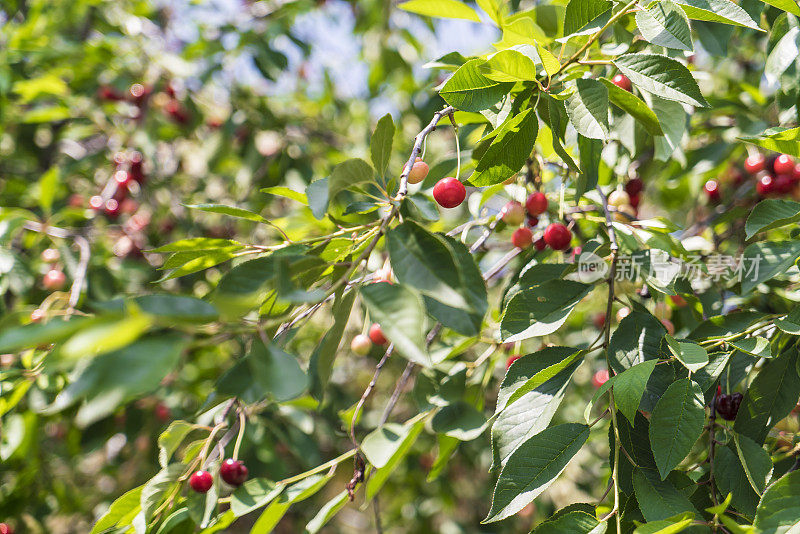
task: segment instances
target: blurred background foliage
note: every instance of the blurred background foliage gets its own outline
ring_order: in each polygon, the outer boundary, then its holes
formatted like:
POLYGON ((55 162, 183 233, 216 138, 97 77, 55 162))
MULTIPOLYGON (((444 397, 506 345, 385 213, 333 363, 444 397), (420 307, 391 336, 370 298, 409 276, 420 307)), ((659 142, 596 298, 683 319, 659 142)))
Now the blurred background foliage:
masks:
MULTIPOLYGON (((204 297, 224 272, 215 268, 160 282, 163 257, 148 250, 185 237, 234 238, 265 245, 278 236, 274 228, 188 210, 186 204, 217 203, 239 206, 263 214, 296 240, 336 230, 335 222, 358 224, 373 219, 370 214, 355 214, 319 219, 286 198, 259 191, 281 185, 300 191, 348 157, 366 156, 371 132, 378 117, 390 111, 398 127, 394 168, 399 170, 415 135, 443 103, 433 90, 451 70, 426 63, 455 50, 466 56, 485 52, 501 33, 489 25, 458 21, 427 21, 395 9, 390 1, 243 1, 19 0, 0 3, 0 329, 28 322, 33 311, 67 308, 69 293, 47 291, 40 282, 52 264, 40 258, 44 249, 57 248, 68 279, 74 279, 80 252, 58 229, 86 237, 91 245, 85 299, 90 304, 158 289, 204 297), (119 170, 141 177, 115 205, 91 209, 91 198, 112 190, 119 170)), ((156 438, 174 418, 191 420, 214 404, 216 381, 246 349, 241 339, 207 336, 195 339, 178 361, 165 356, 166 376, 156 387, 126 386, 103 417, 79 417, 79 405, 43 413, 68 382, 66 372, 23 371, 13 355, 2 355, 0 473, 0 520, 14 520, 20 532, 85 533, 115 498, 158 472, 156 438)), ((726 177, 746 152, 735 136, 758 133, 797 112, 797 70, 787 70, 782 83, 762 77, 773 34, 698 22, 697 78, 714 111, 698 111, 677 138, 684 138, 678 153, 668 164, 646 157, 637 171, 649 185, 643 211, 692 222, 708 212, 703 200, 686 209, 708 178, 726 177)), ((485 438, 465 442, 439 475, 427 480, 436 460, 436 436, 424 433, 394 474, 379 502, 388 531, 459 533, 474 532, 489 507, 491 451, 485 438)), ((379 348, 365 358, 342 358, 334 373, 327 409, 316 412, 309 397, 265 408, 248 427, 241 453, 253 475, 278 480, 315 467, 347 449, 343 422, 372 375, 379 348)), ((511 521, 479 527, 481 532, 521 532, 563 505, 597 496, 607 477, 607 436, 601 430, 546 495, 511 521)), ((276 531, 298 533, 324 503, 340 491, 352 472, 343 467, 323 492, 292 507, 276 531)), ((574 377, 575 401, 564 403, 555 420, 578 421, 592 392, 593 363, 585 363, 574 377)), ((376 424, 405 361, 391 361, 361 422, 369 429, 376 424)), ((428 186, 455 166, 450 134, 431 138, 427 154, 433 168, 428 186)), ((340 512, 325 532, 371 532, 372 512, 355 504, 340 512)), ((313 320, 289 346, 304 359, 330 325, 324 317, 313 320)), ((589 300, 571 317, 567 335, 583 339, 601 302, 589 300)), ((400 422, 413 416, 426 401, 423 378, 394 412, 400 422)), ((622 153, 616 158, 605 153, 602 181, 628 174, 633 158, 622 153)), ((795 17, 769 9, 762 14, 770 26, 797 26, 795 17)), ((615 127, 615 137, 636 153, 637 130, 615 127)), ((498 353, 488 389, 495 392, 506 358, 498 353)), ((462 148, 481 137, 479 128, 461 128, 462 148)), ((672 317, 677 329, 696 319, 684 308, 672 317)), ((745 0, 741 3, 758 21, 763 3, 745 0)), ((455 226, 453 219, 431 224, 437 231, 455 226)), ((512 10, 534 7, 534 2, 510 2, 512 10)), ((247 517, 227 531, 247 532, 247 517)), ((472 381, 466 387, 478 391, 487 385, 472 381)))

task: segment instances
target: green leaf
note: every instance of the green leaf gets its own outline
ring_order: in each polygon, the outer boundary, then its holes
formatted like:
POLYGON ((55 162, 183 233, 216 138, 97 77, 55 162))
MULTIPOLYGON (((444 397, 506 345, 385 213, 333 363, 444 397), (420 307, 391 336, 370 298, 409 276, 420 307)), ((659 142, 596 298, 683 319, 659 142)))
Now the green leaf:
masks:
POLYGON ((563 399, 565 391, 575 371, 582 362, 582 358, 575 358, 576 349, 568 347, 546 347, 535 353, 521 358, 512 365, 503 381, 498 397, 495 420, 492 427, 493 467, 504 465, 515 450, 529 439, 546 429, 563 399), (548 378, 539 385, 528 389, 521 395, 516 395, 517 391, 528 384, 538 381, 535 377, 548 378), (561 364, 565 361, 570 363, 564 368, 561 364), (561 369, 554 375, 549 371, 561 369), (513 396, 514 402, 509 403, 513 396))
POLYGON ((699 89, 696 82, 687 68, 676 60, 663 55, 640 53, 622 55, 612 62, 639 88, 654 94, 662 98, 704 108, 708 106, 699 89))
POLYGON ((538 119, 532 109, 527 109, 508 119, 489 135, 493 137, 490 145, 480 158, 474 172, 469 179, 469 183, 475 186, 480 187, 498 184, 518 173, 529 157, 535 143, 538 132, 538 119))
POLYGON ((227 373, 221 377, 217 384, 219 393, 234 396, 241 396, 246 398, 248 402, 256 402, 268 397, 277 402, 283 402, 300 397, 308 386, 308 378, 301 368, 296 358, 273 345, 266 346, 259 340, 255 340, 248 354, 227 373))
POLYGON ((481 23, 481 21, 476 11, 471 7, 456 0, 410 0, 397 5, 397 7, 403 10, 420 15, 433 17, 463 19, 481 23))
POLYGON ((782 37, 772 50, 767 58, 764 70, 766 76, 769 81, 777 81, 789 67, 795 63, 799 54, 800 44, 800 28, 796 27, 792 27, 782 37))
POLYGON ((498 27, 503 27, 503 21, 506 10, 505 0, 476 0, 477 5, 495 22, 498 27))
POLYGON ((83 360, 71 377, 71 383, 59 393, 47 411, 52 412, 63 410, 79 401, 84 401, 76 416, 76 422, 79 427, 85 427, 111 414, 118 406, 138 396, 156 389, 164 378, 177 367, 181 355, 187 344, 187 339, 178 335, 149 336, 122 349, 107 353, 92 359, 83 360))
POLYGON ((248 480, 233 492, 230 505, 235 517, 240 517, 266 505, 277 497, 284 489, 284 485, 277 485, 273 482, 263 478, 254 478, 248 480))
POLYGON ((732 507, 749 517, 753 517, 759 501, 759 495, 753 490, 732 442, 726 446, 717 448, 715 458, 715 481, 721 494, 730 494, 732 507))
POLYGON ((575 81, 576 91, 566 99, 566 110, 571 123, 581 135, 593 139, 608 139, 608 109, 609 103, 608 90, 602 83, 592 79, 579 79, 575 81))
POLYGON ((317 534, 323 526, 329 522, 341 509, 345 507, 349 500, 348 492, 344 490, 323 505, 319 510, 312 520, 305 526, 305 534, 317 534))
POLYGON ((607 88, 610 101, 621 109, 629 114, 635 119, 653 136, 659 136, 664 134, 656 114, 646 105, 644 101, 632 93, 621 88, 612 83, 608 78, 600 78, 600 80, 607 88))
POLYGON ((260 215, 245 209, 232 206, 228 206, 219 204, 200 204, 196 205, 186 205, 187 208, 200 210, 206 212, 226 215, 254 222, 264 223, 272 225, 272 223, 264 218, 260 215))
POLYGON ((62 318, 55 317, 46 322, 34 323, 16 327, 4 328, 0 335, 0 352, 5 353, 17 352, 22 349, 34 347, 41 345, 56 343, 68 338, 83 328, 98 321, 86 317, 72 316, 62 318))
POLYGON ((177 252, 167 259, 160 269, 173 269, 165 275, 157 282, 161 282, 175 278, 188 275, 220 264, 230 260, 236 257, 238 252, 245 248, 240 245, 232 245, 232 246, 204 251, 177 252))
POLYGON ((568 121, 564 102, 556 99, 546 94, 542 93, 540 96, 537 111, 540 117, 552 131, 553 149, 560 158, 575 172, 581 172, 581 170, 575 163, 571 155, 567 153, 563 145, 565 138, 566 128, 568 121))
POLYGON ((367 482, 366 493, 366 498, 371 499, 378 493, 390 476, 408 454, 419 435, 423 430, 429 413, 422 413, 404 424, 403 438, 398 444, 395 450, 382 467, 373 472, 367 482))
POLYGON ((613 387, 615 404, 625 417, 630 421, 634 420, 649 379, 658 361, 659 360, 651 359, 637 364, 614 377, 615 381, 613 387))
POLYGON ((251 534, 269 533, 274 529, 289 509, 292 504, 302 501, 312 496, 322 489, 332 477, 334 473, 330 472, 325 475, 317 475, 311 476, 293 485, 286 488, 277 498, 272 501, 262 513, 251 529, 251 534))
POLYGON ((182 524, 191 522, 189 508, 183 507, 170 514, 161 524, 155 534, 167 534, 172 532, 182 524))
POLYGON ((745 27, 762 31, 755 20, 741 7, 735 3, 729 0, 672 0, 676 3, 680 5, 690 19, 713 22, 745 27))
POLYGON ((679 341, 668 334, 665 337, 669 348, 673 355, 692 373, 696 372, 706 366, 709 362, 708 354, 704 348, 696 343, 690 342, 679 341))
POLYGON ((488 78, 481 73, 480 66, 485 62, 480 59, 472 59, 460 67, 446 82, 441 89, 439 94, 448 104, 460 110, 476 112, 487 109, 499 101, 514 84, 497 82, 488 78))
POLYGON ((487 420, 485 416, 472 405, 464 401, 457 401, 440 408, 431 420, 431 427, 434 432, 456 438, 461 441, 469 441, 477 438, 483 433, 487 425, 487 420))
POLYGON ((511 49, 506 49, 491 55, 486 62, 479 67, 481 73, 489 79, 499 82, 511 82, 536 80, 537 76, 537 70, 533 60, 529 57, 517 50, 511 49))
POLYGON ((693 514, 697 512, 688 497, 681 492, 668 480, 660 480, 658 475, 653 469, 635 469, 633 476, 633 484, 636 498, 640 509, 647 522, 664 520, 688 512, 693 514))
POLYGON ((767 361, 758 373, 745 393, 734 424, 734 430, 739 433, 750 438, 759 444, 763 444, 771 428, 790 413, 796 404, 800 393, 800 379, 797 368, 798 354, 796 348, 791 347, 776 358, 767 361))
POLYGON ((458 269, 454 257, 443 238, 429 232, 413 221, 405 221, 387 233, 386 240, 393 270, 398 280, 402 283, 455 308, 470 310, 470 306, 461 288, 458 269))
POLYGON ((693 51, 693 46, 688 18, 683 10, 670 0, 660 0, 651 4, 645 9, 637 12, 635 18, 638 28, 645 40, 656 45, 678 50, 693 51))
POLYGON ((612 2, 605 0, 570 0, 566 8, 564 23, 564 35, 568 36, 575 33, 599 16, 609 11, 612 7, 612 2))
POLYGON ((374 182, 374 172, 372 168, 365 160, 354 158, 345 161, 337 165, 333 170, 328 180, 328 198, 333 199, 338 193, 351 187, 357 185, 374 182))
POLYGON ((772 358, 769 339, 758 336, 756 337, 747 338, 729 342, 732 346, 741 351, 759 358, 764 358, 768 359, 772 358))
POLYGON ((575 306, 592 290, 593 286, 565 280, 553 280, 533 288, 520 291, 513 296, 504 310, 501 322, 501 334, 504 342, 514 342, 530 338, 550 334, 562 326, 575 306))
MULTIPOLYGON (((575 349, 565 348, 568 351, 573 351, 562 360, 547 367, 537 372, 528 378, 523 383, 515 382, 513 393, 506 399, 501 388, 501 395, 498 399, 498 408, 502 405, 504 409, 515 402, 529 392, 534 390, 555 376, 568 367, 572 367, 575 362, 581 362, 586 352, 575 349)), ((527 362, 522 363, 515 369, 513 374, 518 376, 527 362)), ((563 347, 547 347, 540 352, 552 353, 550 349, 560 349, 563 347)), ((507 378, 512 374, 509 371, 507 378)))
POLYGON ((747 219, 745 226, 746 238, 750 239, 757 233, 784 226, 800 221, 800 202, 782 199, 764 199, 755 205, 747 219))
POLYGON ((671 518, 658 521, 653 521, 639 526, 635 529, 633 534, 675 534, 684 530, 690 526, 694 520, 694 514, 687 512, 671 518))
POLYGON ((284 186, 274 186, 260 189, 260 192, 292 199, 304 205, 308 205, 308 200, 306 194, 298 192, 284 186))
POLYGON ((458 287, 462 291, 469 304, 469 310, 457 308, 449 303, 442 302, 429 297, 424 298, 426 307, 430 315, 437 319, 445 326, 467 336, 474 336, 480 333, 481 326, 488 307, 486 284, 480 270, 467 246, 456 239, 445 236, 439 235, 450 250, 455 260, 459 281, 458 287))
POLYGON ((740 261, 742 265, 742 294, 747 293, 761 283, 771 279, 776 276, 783 274, 800 259, 800 242, 794 241, 781 241, 779 242, 760 242, 749 245, 745 250, 740 261))
POLYGON ((575 197, 577 203, 586 191, 596 188, 599 178, 599 173, 603 144, 601 140, 588 138, 582 135, 578 134, 579 159, 582 172, 576 180, 575 185, 576 193, 575 197))
POLYGON ((334 324, 328 329, 310 357, 308 370, 310 381, 310 390, 313 397, 319 400, 323 399, 333 368, 333 364, 347 324, 357 292, 350 291, 337 300, 333 306, 334 324))
POLYGON ((800 157, 800 127, 795 128, 771 128, 756 136, 747 136, 739 137, 738 139, 764 148, 770 150, 787 154, 796 157, 800 157))
POLYGON ((58 354, 61 359, 76 361, 82 358, 95 356, 123 348, 136 340, 149 329, 152 324, 152 319, 148 316, 140 313, 136 313, 129 316, 116 320, 94 323, 87 328, 76 333, 62 345, 58 354))
POLYGON ((760 534, 787 534, 797 532, 800 527, 800 471, 796 470, 784 476, 768 489, 759 503, 755 518, 754 526, 760 534))
POLYGON ((558 515, 539 524, 532 532, 532 534, 561 534, 565 533, 576 534, 603 534, 606 530, 606 525, 598 520, 594 514, 579 510, 574 510, 558 515))
POLYGON ((385 175, 389 165, 395 130, 395 126, 391 114, 385 114, 378 122, 370 140, 370 149, 371 159, 374 167, 380 176, 385 175))
POLYGON ((310 208, 314 217, 319 220, 323 219, 326 214, 331 196, 329 192, 329 178, 325 177, 315 181, 309 184, 306 188, 306 194, 310 208))
POLYGON ((401 424, 393 423, 387 423, 368 434, 363 440, 361 446, 361 450, 372 465, 376 468, 381 468, 387 465, 409 434, 410 427, 401 424))
POLYGON ((166 320, 185 323, 208 323, 219 319, 219 314, 215 307, 209 303, 193 297, 167 294, 155 294, 123 299, 117 299, 97 304, 95 308, 106 311, 122 313, 132 305, 147 314, 162 321, 166 320))
POLYGON ((110 506, 108 510, 95 524, 90 533, 91 534, 98 534, 111 528, 119 524, 124 525, 130 524, 132 518, 140 509, 140 502, 143 486, 140 486, 127 492, 115 500, 110 506))
POLYGON ((179 463, 173 463, 162 469, 143 486, 141 493, 140 500, 142 512, 146 521, 152 519, 154 513, 161 504, 168 491, 174 488, 177 483, 180 476, 183 475, 186 469, 184 465, 179 463))
POLYGON ((681 150, 681 142, 688 129, 688 116, 681 103, 663 99, 656 96, 651 97, 653 110, 658 119, 663 131, 664 136, 657 136, 654 140, 656 147, 655 159, 659 161, 668 161, 674 152, 681 150))
POLYGON ((795 0, 760 0, 769 5, 771 5, 796 16, 800 16, 800 7, 795 0))
POLYGON ((561 67, 559 60, 547 49, 537 42, 536 44, 536 48, 545 70, 548 76, 552 77, 558 73, 561 67))
POLYGON ((159 462, 162 468, 168 465, 173 453, 178 449, 188 434, 194 430, 195 426, 185 421, 178 420, 172 422, 166 430, 160 434, 158 439, 159 455, 159 462))
POLYGON ((568 463, 588 439, 590 429, 588 425, 568 423, 549 428, 531 438, 516 449, 501 470, 493 495, 491 508, 483 523, 500 521, 518 512, 545 490, 559 475, 566 467, 568 463))
POLYGON ((54 166, 42 174, 42 175, 38 183, 38 189, 39 205, 45 214, 50 214, 52 209, 52 205, 57 191, 60 175, 58 167, 54 166))
POLYGON ((608 355, 611 366, 615 373, 621 373, 639 363, 649 360, 658 359, 660 350, 660 343, 666 331, 662 323, 651 314, 638 311, 634 311, 622 320, 612 335, 608 349, 608 355))
POLYGON ((662 480, 686 457, 695 443, 702 433, 705 417, 703 394, 699 387, 688 378, 678 380, 671 384, 656 405, 651 418, 649 434, 652 446, 653 454, 662 480))
POLYGON ((227 249, 231 247, 236 247, 245 248, 239 243, 230 239, 223 239, 198 237, 199 238, 190 238, 177 241, 151 250, 150 252, 158 253, 181 252, 194 252, 221 249, 227 249))
POLYGON ((380 325, 385 336, 394 344, 395 350, 407 359, 424 367, 430 367, 432 363, 425 346, 425 314, 423 301, 420 295, 406 286, 399 284, 376 283, 361 287, 360 292, 371 318, 380 325))
POLYGON ((774 320, 774 324, 782 331, 793 335, 800 335, 800 306, 796 306, 785 316, 774 320))
POLYGON ((734 433, 733 437, 737 453, 745 473, 750 484, 754 491, 760 496, 766 488, 767 482, 773 469, 773 464, 769 453, 758 444, 746 436, 734 433))

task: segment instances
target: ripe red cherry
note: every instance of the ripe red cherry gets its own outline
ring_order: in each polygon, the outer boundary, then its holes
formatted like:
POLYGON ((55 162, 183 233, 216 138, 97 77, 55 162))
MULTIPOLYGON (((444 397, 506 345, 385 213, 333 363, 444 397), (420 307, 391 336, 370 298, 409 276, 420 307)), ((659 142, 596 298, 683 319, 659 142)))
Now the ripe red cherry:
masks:
POLYGON ((525 249, 531 246, 533 239, 533 235, 530 229, 526 227, 520 227, 513 233, 512 238, 512 242, 514 246, 521 249, 525 249))
POLYGON ((791 156, 784 154, 777 157, 773 165, 773 169, 776 174, 789 174, 793 171, 794 167, 794 162, 791 156))
POLYGON ((43 284, 44 288, 50 291, 59 290, 64 286, 66 282, 66 278, 65 274, 61 271, 57 269, 52 269, 46 273, 43 278, 43 284))
POLYGON ((377 345, 385 345, 388 341, 384 335, 379 324, 375 323, 370 327, 369 333, 369 337, 372 342, 377 345))
POLYGON ((800 163, 797 163, 793 168, 791 175, 793 180, 797 182, 800 181, 800 163))
POLYGON ((220 475, 223 480, 230 485, 235 486, 240 486, 247 480, 248 470, 242 461, 236 460, 229 458, 222 463, 220 470, 220 475))
POLYGON ((625 184, 624 188, 627 193, 632 197, 639 194, 644 188, 644 184, 641 178, 636 177, 631 179, 625 184))
POLYGON ((727 420, 735 420, 743 398, 742 394, 737 392, 730 395, 724 394, 720 394, 718 388, 718 393, 715 402, 715 406, 717 413, 727 420))
POLYGON ((434 198, 439 205, 445 208, 454 208, 460 205, 464 200, 466 196, 466 190, 464 185, 459 181, 451 176, 438 181, 434 187, 433 192, 434 198))
POLYGON ((628 77, 623 74, 616 74, 612 79, 612 83, 622 89, 627 91, 631 91, 632 87, 631 81, 628 77))
POLYGON ((542 251, 546 248, 547 244, 544 239, 545 238, 540 238, 534 242, 535 249, 538 251, 542 251))
POLYGON ((515 354, 510 356, 507 360, 506 365, 506 369, 508 370, 513 363, 517 360, 523 356, 520 354, 515 354))
POLYGON ((779 193, 784 194, 790 193, 794 186, 794 182, 790 175, 778 175, 774 181, 774 188, 775 192, 779 193))
POLYGON ((602 329, 605 325, 606 317, 605 313, 598 313, 593 316, 592 321, 593 325, 598 329, 602 329))
POLYGON ((606 369, 602 369, 595 372, 592 378, 592 383, 595 388, 599 388, 606 382, 609 380, 609 371, 606 369))
POLYGON ((548 205, 548 200, 545 194, 540 192, 535 192, 528 196, 526 203, 526 208, 529 214, 533 216, 537 216, 547 211, 548 205))
POLYGON ((372 346, 372 343, 369 337, 363 334, 359 334, 354 337, 351 342, 351 349, 354 353, 362 356, 368 354, 372 346))
POLYGON ((94 210, 98 211, 103 209, 105 203, 102 196, 98 195, 95 195, 90 198, 89 202, 89 206, 94 210))
POLYGON ((572 237, 570 230, 564 225, 560 223, 551 223, 544 232, 544 240, 548 246, 555 250, 564 250, 568 247, 572 237))
POLYGON ((710 201, 715 202, 719 201, 721 197, 721 193, 720 191, 718 182, 715 180, 708 180, 704 186, 704 190, 707 196, 710 201))
POLYGON ((417 157, 408 175, 407 179, 409 184, 416 184, 422 182, 428 174, 429 170, 429 167, 421 158, 417 157))
POLYGON ((207 493, 213 485, 213 477, 208 471, 200 470, 190 475, 189 484, 192 490, 198 493, 207 493))
POLYGON ((15 534, 14 530, 11 526, 6 523, 0 523, 0 534, 15 534))
POLYGON ((537 226, 539 222, 539 221, 538 217, 532 216, 529 215, 527 218, 527 222, 528 226, 533 227, 537 226))
POLYGON ((759 196, 767 196, 775 191, 775 182, 771 175, 764 175, 757 181, 756 186, 756 190, 759 196))
POLYGON ((634 208, 634 209, 638 209, 639 206, 641 201, 641 196, 640 194, 636 194, 634 195, 630 195, 630 206, 634 208))
POLYGON ((165 422, 171 419, 172 414, 170 408, 161 402, 156 404, 154 409, 154 413, 157 419, 162 422, 165 422))
POLYGON ((112 198, 105 202, 105 214, 108 216, 113 218, 119 215, 120 210, 119 203, 116 199, 112 198))
POLYGON ((516 226, 522 224, 525 219, 525 210, 519 202, 511 201, 506 204, 501 210, 502 219, 508 226, 516 226))
POLYGON ((766 161, 766 157, 762 154, 758 153, 747 157, 744 162, 744 167, 747 172, 751 174, 755 174, 765 169, 766 161))

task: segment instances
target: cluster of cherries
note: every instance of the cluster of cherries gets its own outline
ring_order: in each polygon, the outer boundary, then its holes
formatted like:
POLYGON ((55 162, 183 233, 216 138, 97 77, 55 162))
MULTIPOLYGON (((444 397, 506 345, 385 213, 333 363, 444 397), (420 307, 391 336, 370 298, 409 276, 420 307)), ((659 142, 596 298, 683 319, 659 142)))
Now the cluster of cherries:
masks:
POLYGON ((715 405, 716 413, 723 417, 723 419, 730 421, 735 420, 740 406, 744 396, 740 393, 736 392, 730 395, 721 393, 721 387, 718 385, 715 401, 715 405))
POLYGON ((120 213, 135 213, 138 209, 138 203, 129 194, 138 192, 146 179, 143 169, 143 157, 139 151, 134 150, 129 152, 119 152, 114 155, 115 170, 111 180, 109 181, 101 194, 92 196, 89 201, 89 207, 98 213, 102 213, 110 219, 116 219, 120 213))
MULTIPOLYGON (((113 102, 120 101, 127 101, 136 106, 137 112, 135 117, 137 120, 143 118, 153 90, 151 86, 138 83, 133 83, 126 94, 121 92, 112 86, 107 85, 101 86, 98 90, 98 96, 101 100, 113 102)), ((191 121, 191 116, 187 108, 180 101, 172 84, 166 83, 163 93, 155 94, 156 104, 163 109, 164 113, 176 123, 184 125, 191 121)))
MULTIPOLYGON (((248 479, 248 470, 242 461, 229 458, 222 463, 220 470, 220 476, 224 482, 235 487, 241 486, 248 479)), ((203 494, 208 492, 213 485, 213 477, 209 471, 205 470, 198 470, 190 476, 189 485, 193 491, 203 494)))
MULTIPOLYGON (((763 154, 755 153, 747 157, 744 162, 744 170, 756 179, 755 187, 757 195, 761 197, 788 195, 794 193, 800 183, 800 162, 796 162, 790 155, 784 154, 768 157, 763 154)), ((704 184, 704 191, 710 202, 715 203, 720 201, 722 197, 722 192, 719 181, 711 179, 704 184)), ((741 184, 744 178, 742 174, 738 169, 734 169, 732 180, 737 185, 741 184)))

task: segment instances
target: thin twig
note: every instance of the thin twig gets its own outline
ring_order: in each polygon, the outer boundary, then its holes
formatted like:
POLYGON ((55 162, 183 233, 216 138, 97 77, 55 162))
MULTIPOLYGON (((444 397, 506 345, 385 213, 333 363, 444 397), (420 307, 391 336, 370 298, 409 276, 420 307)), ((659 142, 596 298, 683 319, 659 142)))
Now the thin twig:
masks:
POLYGON ((451 106, 448 106, 443 109, 435 113, 432 119, 427 126, 416 135, 411 154, 406 164, 403 168, 400 178, 399 188, 395 200, 400 201, 407 195, 408 185, 408 176, 416 159, 421 154, 422 145, 427 136, 434 131, 439 121, 446 116, 452 116, 456 109, 451 106))
POLYGON ((374 388, 383 367, 393 351, 394 345, 390 344, 381 359, 376 366, 371 380, 358 402, 354 411, 351 421, 349 433, 354 448, 359 449, 360 447, 355 436, 355 428, 360 411, 374 388))

